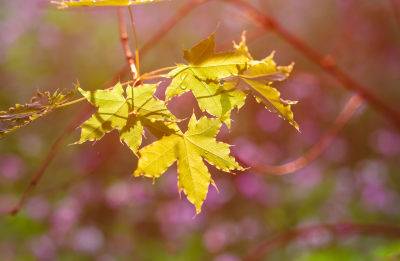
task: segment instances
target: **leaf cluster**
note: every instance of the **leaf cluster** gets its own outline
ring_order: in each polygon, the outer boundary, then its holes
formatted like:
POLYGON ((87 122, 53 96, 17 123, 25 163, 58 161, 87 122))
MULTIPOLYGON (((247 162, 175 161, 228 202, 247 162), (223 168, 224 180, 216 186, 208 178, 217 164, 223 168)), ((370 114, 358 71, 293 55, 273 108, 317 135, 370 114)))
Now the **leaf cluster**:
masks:
POLYGON ((81 127, 81 137, 77 143, 100 140, 105 134, 115 129, 119 132, 121 141, 125 144, 139 157, 138 166, 133 175, 148 177, 154 179, 159 177, 176 161, 178 166, 178 188, 187 195, 189 201, 195 205, 198 214, 201 210, 202 204, 206 197, 210 183, 216 186, 203 160, 223 171, 230 172, 243 169, 230 154, 230 146, 215 139, 223 123, 231 129, 231 111, 243 107, 248 96, 252 95, 269 110, 284 118, 298 130, 298 124, 294 121, 291 106, 294 102, 281 99, 279 91, 271 86, 272 82, 285 80, 291 71, 293 65, 278 67, 273 59, 273 54, 261 60, 254 60, 248 50, 244 33, 240 44, 235 44, 231 52, 215 53, 215 38, 214 34, 184 53, 184 59, 189 63, 179 64, 165 76, 171 79, 165 94, 165 102, 154 97, 158 84, 142 84, 138 86, 128 86, 124 89, 120 82, 111 90, 86 91, 79 89, 82 95, 98 109, 81 127), (193 93, 202 111, 208 113, 209 117, 204 116, 197 120, 193 113, 189 122, 188 129, 185 133, 178 126, 179 120, 168 110, 167 103, 174 97, 190 91, 193 93), (144 126, 159 140, 140 149, 144 132, 144 126))

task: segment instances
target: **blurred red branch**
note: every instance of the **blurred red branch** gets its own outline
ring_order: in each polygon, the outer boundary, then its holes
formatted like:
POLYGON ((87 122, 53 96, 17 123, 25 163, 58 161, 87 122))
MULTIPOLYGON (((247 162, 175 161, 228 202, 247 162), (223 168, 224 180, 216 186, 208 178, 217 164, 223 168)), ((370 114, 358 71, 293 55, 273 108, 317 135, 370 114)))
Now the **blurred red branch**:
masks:
POLYGON ((301 228, 292 229, 267 240, 258 246, 246 256, 243 260, 248 261, 264 260, 275 250, 284 247, 297 239, 307 237, 307 236, 319 231, 327 231, 337 236, 345 236, 364 235, 400 239, 400 227, 381 224, 371 224, 349 223, 332 223, 330 224, 319 224, 301 228))
POLYGON ((57 140, 55 141, 45 159, 38 170, 34 174, 23 194, 18 202, 18 203, 7 213, 11 215, 15 215, 18 213, 25 202, 29 195, 37 185, 44 174, 46 170, 54 159, 64 142, 67 137, 76 127, 84 118, 90 109, 90 106, 85 106, 82 111, 68 126, 57 140))
POLYGON ((388 105, 365 87, 351 77, 337 66, 332 57, 328 55, 324 56, 317 52, 315 49, 308 45, 286 29, 276 20, 270 16, 261 13, 256 8, 245 2, 240 0, 222 0, 237 7, 238 9, 246 14, 248 18, 267 30, 271 30, 276 33, 296 49, 303 54, 313 62, 321 67, 322 69, 333 77, 349 90, 356 93, 360 96, 370 105, 393 123, 396 127, 400 129, 400 113, 388 105))
POLYGON ((400 4, 394 0, 389 0, 394 16, 397 23, 397 25, 399 28, 400 30, 400 4))
POLYGON ((264 166, 247 164, 244 160, 239 158, 242 162, 258 172, 262 174, 271 175, 284 175, 292 173, 306 166, 320 156, 323 151, 331 144, 340 131, 350 119, 357 109, 362 105, 363 101, 358 95, 354 95, 347 103, 330 128, 321 138, 309 151, 299 158, 291 162, 281 165, 262 165, 264 166))

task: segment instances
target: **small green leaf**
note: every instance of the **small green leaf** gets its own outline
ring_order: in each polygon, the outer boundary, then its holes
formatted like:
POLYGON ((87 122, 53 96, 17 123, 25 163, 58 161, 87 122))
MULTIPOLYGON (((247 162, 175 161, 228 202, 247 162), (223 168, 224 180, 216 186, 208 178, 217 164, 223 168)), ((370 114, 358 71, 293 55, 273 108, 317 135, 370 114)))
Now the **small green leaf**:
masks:
POLYGON ((180 132, 169 136, 165 136, 161 139, 148 146, 143 148, 139 152, 140 156, 138 167, 134 173, 134 176, 144 176, 152 178, 158 178, 176 161, 178 161, 178 184, 179 190, 184 192, 187 196, 189 201, 195 205, 197 213, 200 213, 202 204, 206 197, 210 183, 215 185, 207 168, 203 161, 203 159, 218 168, 226 172, 243 169, 230 155, 230 149, 228 144, 217 142, 215 138, 221 126, 221 122, 217 119, 210 119, 203 117, 198 120, 193 115, 189 123, 188 131, 185 133, 180 132))
POLYGON ((77 90, 75 89, 65 93, 57 91, 52 95, 48 92, 43 92, 37 91, 36 96, 32 97, 30 103, 23 105, 17 104, 13 107, 9 108, 8 111, 0 111, 0 138, 4 137, 5 135, 14 131, 26 125, 39 118, 44 116, 52 111, 57 107, 71 100, 74 96, 77 90))

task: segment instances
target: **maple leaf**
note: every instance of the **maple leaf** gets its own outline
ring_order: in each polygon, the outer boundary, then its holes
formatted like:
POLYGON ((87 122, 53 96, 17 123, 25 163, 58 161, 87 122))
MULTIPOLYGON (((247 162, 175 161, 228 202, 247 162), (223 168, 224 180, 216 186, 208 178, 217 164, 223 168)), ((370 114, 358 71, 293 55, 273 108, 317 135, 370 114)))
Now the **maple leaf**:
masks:
POLYGON ((173 97, 191 91, 197 100, 200 108, 214 116, 216 116, 230 128, 231 124, 230 114, 234 108, 240 109, 244 104, 248 92, 251 92, 256 98, 258 102, 263 102, 268 110, 277 114, 286 120, 297 129, 299 129, 298 125, 294 120, 291 106, 297 102, 281 99, 279 91, 271 86, 272 82, 285 80, 289 75, 294 65, 286 66, 277 66, 273 58, 274 53, 260 61, 254 60, 248 50, 246 43, 245 33, 242 34, 242 41, 238 44, 234 43, 234 52, 215 53, 215 38, 214 34, 202 41, 197 45, 184 53, 184 57, 189 63, 188 65, 182 64, 178 64, 176 68, 168 73, 167 77, 172 78, 172 82, 166 91, 166 99, 169 100, 173 97))
POLYGON ((184 59, 190 64, 178 64, 177 68, 168 73, 167 77, 173 78, 171 83, 166 91, 166 100, 169 100, 175 96, 178 96, 186 92, 191 91, 198 101, 200 108, 214 116, 218 117, 230 127, 231 123, 230 118, 230 113, 235 107, 240 108, 244 103, 245 95, 233 89, 227 90, 221 86, 220 80, 238 74, 247 68, 248 59, 239 52, 233 52, 215 53, 215 35, 213 34, 195 46, 190 50, 184 52, 184 59))
POLYGON ((192 114, 189 124, 187 132, 183 134, 182 132, 166 136, 150 145, 143 148, 139 151, 140 156, 137 168, 133 176, 144 176, 152 178, 159 178, 176 160, 178 167, 178 188, 186 194, 189 201, 196 206, 196 213, 200 213, 202 204, 206 197, 210 183, 215 185, 207 168, 203 161, 203 158, 209 163, 221 170, 227 172, 234 170, 244 170, 230 155, 230 148, 228 144, 216 141, 215 137, 219 131, 222 123, 217 119, 210 119, 203 117, 198 120, 192 114))
POLYGON ((297 101, 285 100, 280 97, 280 92, 276 89, 267 84, 262 83, 258 81, 250 80, 245 78, 241 78, 241 81, 233 83, 237 86, 246 85, 246 87, 237 87, 246 90, 250 90, 253 94, 257 101, 257 102, 261 103, 262 102, 268 110, 276 114, 282 118, 288 120, 290 124, 298 130, 300 129, 297 123, 294 119, 293 113, 291 109, 291 105, 297 104, 297 101))
MULTIPOLYGON (((254 96, 258 102, 262 102, 268 110, 276 114, 287 121, 299 131, 299 127, 297 123, 294 119, 293 113, 291 109, 291 105, 297 104, 297 101, 286 100, 282 99, 279 91, 271 86, 271 82, 285 80, 291 71, 293 66, 292 65, 284 67, 277 67, 273 59, 273 54, 261 61, 252 61, 250 66, 246 71, 235 78, 230 79, 236 84, 236 88, 245 91, 250 91, 254 96)), ((227 83, 231 80, 227 79, 227 83)), ((232 84, 228 85, 232 87, 232 84)))
POLYGON ((274 52, 263 60, 259 61, 253 59, 247 48, 245 34, 243 34, 241 43, 238 45, 234 43, 234 48, 240 53, 248 58, 249 67, 243 72, 236 76, 230 77, 225 79, 225 84, 231 88, 236 85, 236 89, 246 92, 250 91, 254 96, 258 102, 262 102, 268 110, 275 113, 282 118, 288 120, 290 124, 299 130, 299 126, 294 119, 293 113, 290 106, 297 103, 297 101, 284 100, 280 96, 280 92, 271 86, 272 82, 277 81, 281 81, 286 80, 293 68, 293 64, 288 66, 277 66, 274 60, 274 52))
POLYGON ((164 102, 153 97, 153 93, 159 84, 146 84, 138 86, 134 88, 128 85, 125 93, 121 84, 119 82, 113 89, 109 90, 86 91, 79 89, 82 95, 91 103, 99 109, 93 116, 81 125, 81 135, 80 139, 77 143, 81 144, 87 141, 95 141, 99 140, 107 133, 115 129, 119 131, 121 140, 136 154, 138 149, 142 142, 142 137, 144 133, 143 126, 149 127, 150 131, 158 132, 155 136, 161 136, 160 133, 170 134, 180 130, 175 123, 177 120, 167 109, 164 102))
POLYGON ((80 0, 76 1, 72 0, 62 0, 60 1, 52 1, 52 3, 56 4, 61 8, 71 7, 94 6, 126 6, 133 5, 150 3, 162 1, 166 1, 164 0, 112 0, 80 0))
POLYGON ((67 102, 74 97, 76 91, 76 87, 75 89, 65 93, 57 91, 52 95, 48 92, 43 92, 37 91, 36 96, 32 97, 30 103, 23 105, 17 104, 13 107, 9 108, 8 111, 0 111, 0 138, 4 137, 5 135, 14 131, 28 124, 37 119, 46 115, 52 111, 59 106, 67 102))

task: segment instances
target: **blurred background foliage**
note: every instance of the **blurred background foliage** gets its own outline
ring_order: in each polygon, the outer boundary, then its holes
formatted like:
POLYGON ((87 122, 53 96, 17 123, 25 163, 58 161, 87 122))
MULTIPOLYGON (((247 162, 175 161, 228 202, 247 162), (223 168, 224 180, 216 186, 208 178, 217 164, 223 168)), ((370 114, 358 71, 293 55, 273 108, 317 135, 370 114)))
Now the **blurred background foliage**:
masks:
MULTIPOLYGON (((350 121, 328 149, 314 162, 293 174, 281 177, 267 176, 250 169, 236 176, 225 174, 211 168, 220 192, 211 187, 201 215, 195 216, 195 210, 184 197, 180 198, 177 190, 175 166, 153 184, 150 179, 130 179, 137 162, 133 154, 121 144, 114 132, 94 145, 90 144, 67 146, 78 140, 79 130, 70 135, 33 194, 17 216, 0 217, 0 260, 183 260, 237 261, 266 239, 293 228, 322 223, 348 222, 398 225, 400 216, 400 132, 384 118, 365 105, 350 121)), ((119 38, 117 12, 115 8, 88 8, 58 10, 46 0, 1 0, 0 8, 0 109, 4 110, 16 103, 25 103, 38 90, 72 89, 77 79, 84 89, 100 89, 126 64, 119 38)), ((262 12, 271 14, 289 30, 322 53, 331 54, 341 68, 399 110, 400 88, 400 25, 390 0, 374 1, 350 0, 283 0, 248 0, 262 12)), ((275 34, 266 32, 249 43, 250 50, 258 60, 275 50, 278 63, 284 65, 296 62, 292 76, 278 87, 284 98, 301 101, 294 107, 295 117, 301 128, 301 134, 250 98, 241 112, 233 114, 234 122, 231 132, 223 129, 218 139, 234 144, 234 153, 251 164, 279 164, 295 159, 308 150, 329 127, 351 94, 275 34)), ((0 213, 4 214, 16 203, 53 144, 85 104, 78 104, 57 111, 0 140, 0 213)), ((258 29, 236 9, 218 1, 212 1, 195 9, 142 57, 142 71, 146 72, 183 61, 181 53, 216 30, 218 43, 224 46, 232 40, 238 41, 243 30, 253 32, 258 29)), ((322 229, 293 240, 271 252, 264 260, 399 260, 400 240, 363 235, 341 236, 322 229)), ((187 0, 176 0, 134 7, 134 11, 140 43, 145 43, 187 0)), ((178 117, 188 117, 196 105, 190 93, 173 101, 171 108, 178 117)))

